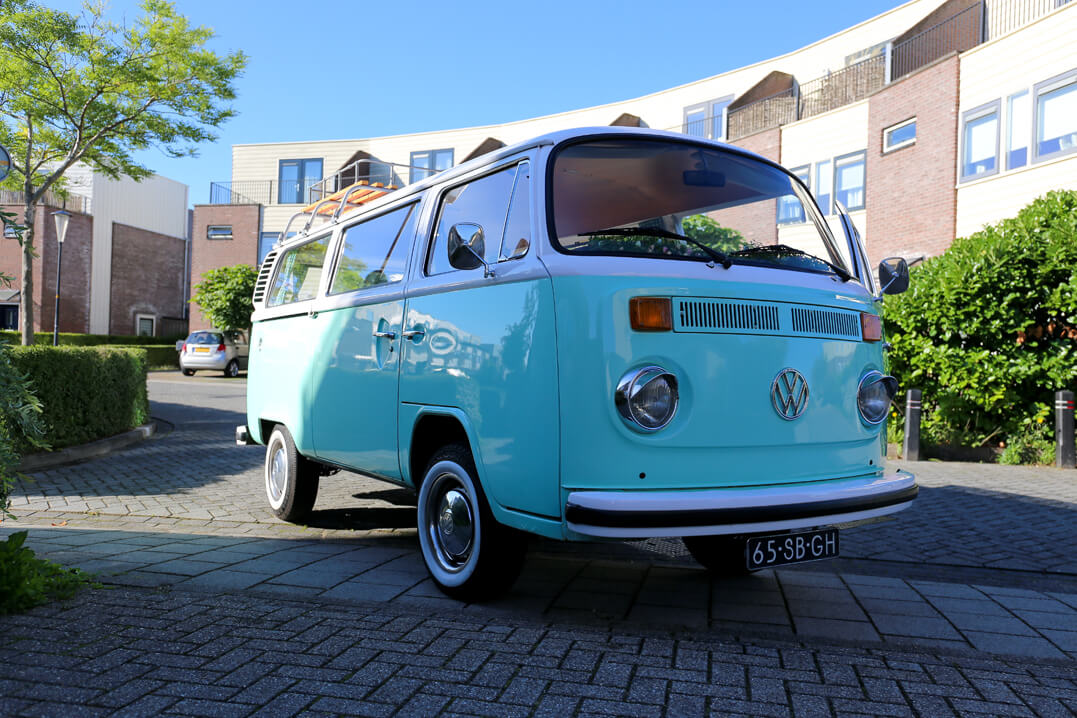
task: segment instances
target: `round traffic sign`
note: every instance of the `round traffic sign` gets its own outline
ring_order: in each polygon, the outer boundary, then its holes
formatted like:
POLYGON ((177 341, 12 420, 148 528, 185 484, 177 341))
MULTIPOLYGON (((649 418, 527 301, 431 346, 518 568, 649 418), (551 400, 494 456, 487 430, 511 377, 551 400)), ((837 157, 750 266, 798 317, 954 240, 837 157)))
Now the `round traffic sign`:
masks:
POLYGON ((6 178, 9 173, 11 165, 10 155, 6 149, 0 144, 0 181, 6 178))

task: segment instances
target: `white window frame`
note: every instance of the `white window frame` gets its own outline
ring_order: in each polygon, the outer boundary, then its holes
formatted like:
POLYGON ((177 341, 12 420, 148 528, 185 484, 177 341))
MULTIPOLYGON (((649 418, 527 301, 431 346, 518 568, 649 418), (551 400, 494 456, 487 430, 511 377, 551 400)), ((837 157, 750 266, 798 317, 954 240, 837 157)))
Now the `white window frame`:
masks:
POLYGON ((959 182, 963 183, 978 180, 999 174, 1001 162, 1000 151, 1000 140, 1002 120, 1001 114, 1001 99, 998 98, 989 102, 966 111, 962 115, 959 133, 958 174, 959 182), (967 127, 969 123, 992 114, 995 116, 995 144, 994 151, 995 165, 993 169, 984 173, 972 174, 965 174, 965 164, 967 127))
POLYGON ((135 318, 135 336, 156 336, 156 316, 152 314, 136 313, 135 318), (151 333, 148 335, 139 334, 139 327, 143 319, 149 319, 151 322, 151 333))
MULTIPOLYGON (((1009 94, 1006 98, 1006 138, 1004 154, 1006 171, 1027 167, 1032 161, 1031 153, 1035 137, 1035 127, 1031 123, 1026 135, 1023 139, 1025 143, 1026 156, 1023 164, 1015 166, 1011 165, 1011 152, 1015 149, 1012 145, 1015 140, 1021 140, 1013 136, 1014 116, 1014 101, 1024 97, 1031 103, 1035 100, 1027 87, 1016 92, 1009 94)), ((1026 120, 1031 122, 1033 110, 1031 104, 1027 110, 1026 120)))
POLYGON ((1033 114, 1031 131, 1029 164, 1040 162, 1068 155, 1077 151, 1077 144, 1041 155, 1039 151, 1040 99, 1042 95, 1068 86, 1077 84, 1077 68, 1056 76, 1035 85, 1032 94, 1032 110, 1033 114))
POLYGON ((856 163, 852 160, 860 161, 864 167, 863 184, 861 190, 863 198, 863 204, 855 206, 846 206, 845 208, 848 212, 859 211, 866 209, 867 187, 867 181, 866 150, 860 150, 853 152, 835 157, 832 161, 833 174, 831 184, 831 195, 834 208, 836 211, 836 203, 839 201, 837 197, 838 191, 838 173, 839 167, 856 163))
POLYGON ((917 116, 912 117, 882 130, 882 153, 886 154, 911 145, 915 144, 917 140, 917 136, 914 132, 913 138, 894 143, 888 143, 888 139, 891 134, 897 131, 917 122, 917 116))
POLYGON ((728 135, 728 108, 736 96, 731 94, 688 106, 683 109, 682 132, 691 136, 722 141, 725 141, 728 135), (703 129, 702 134, 692 134, 688 133, 689 114, 703 112, 702 125, 703 129), (722 131, 720 136, 716 136, 713 130, 716 116, 713 111, 714 105, 722 105, 721 114, 721 125, 722 131))
MULTIPOLYGON (((806 165, 790 168, 789 172, 796 176, 810 192, 811 185, 812 165, 807 163, 806 165)), ((789 226, 807 223, 809 220, 807 209, 801 205, 802 218, 799 220, 783 220, 779 217, 776 223, 780 226, 789 226)), ((779 200, 778 208, 780 214, 781 205, 779 200)))
POLYGON ((206 239, 212 241, 221 241, 232 240, 234 237, 232 227, 232 225, 208 225, 206 231, 206 239), (222 230, 227 229, 227 234, 221 233, 215 236, 212 231, 215 230, 222 230))

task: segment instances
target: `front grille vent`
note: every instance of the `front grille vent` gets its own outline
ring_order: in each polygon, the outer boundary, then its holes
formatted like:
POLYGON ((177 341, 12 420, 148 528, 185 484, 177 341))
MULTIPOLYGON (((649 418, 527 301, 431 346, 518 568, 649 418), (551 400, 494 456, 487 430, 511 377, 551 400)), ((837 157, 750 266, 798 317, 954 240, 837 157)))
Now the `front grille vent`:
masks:
POLYGON ((253 294, 253 302, 257 304, 264 300, 267 290, 268 284, 270 280, 275 258, 278 254, 277 250, 269 252, 262 263, 253 294))
POLYGON ((679 300, 679 328, 683 331, 749 331, 773 333, 780 331, 779 309, 777 305, 749 302, 694 300, 679 300))
POLYGON ((834 311, 800 308, 792 308, 791 313, 793 332, 816 335, 829 335, 856 338, 860 338, 861 330, 857 314, 849 312, 834 311))

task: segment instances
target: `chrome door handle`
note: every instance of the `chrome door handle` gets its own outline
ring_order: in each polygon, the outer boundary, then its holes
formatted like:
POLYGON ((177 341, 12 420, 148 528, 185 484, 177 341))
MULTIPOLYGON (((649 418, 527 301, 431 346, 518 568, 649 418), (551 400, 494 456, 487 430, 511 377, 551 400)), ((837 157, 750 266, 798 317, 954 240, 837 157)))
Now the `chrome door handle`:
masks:
POLYGON ((402 332, 402 337, 410 339, 416 337, 421 337, 425 335, 425 330, 419 329, 402 332))
POLYGON ((397 334, 393 331, 374 331, 373 336, 380 338, 386 338, 390 340, 395 340, 397 334))

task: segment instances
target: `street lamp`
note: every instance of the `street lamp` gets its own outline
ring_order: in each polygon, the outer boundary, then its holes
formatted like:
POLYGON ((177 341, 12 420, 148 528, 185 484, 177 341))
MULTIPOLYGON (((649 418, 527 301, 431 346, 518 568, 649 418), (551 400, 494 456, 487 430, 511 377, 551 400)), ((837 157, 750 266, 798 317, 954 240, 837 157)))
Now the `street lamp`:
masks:
POLYGON ((58 324, 62 249, 71 214, 63 209, 52 213, 55 221, 58 245, 54 307, 54 321, 53 346, 58 346, 58 324))

